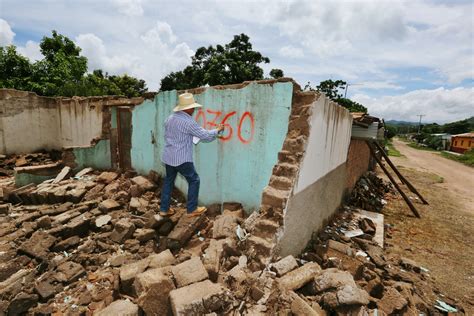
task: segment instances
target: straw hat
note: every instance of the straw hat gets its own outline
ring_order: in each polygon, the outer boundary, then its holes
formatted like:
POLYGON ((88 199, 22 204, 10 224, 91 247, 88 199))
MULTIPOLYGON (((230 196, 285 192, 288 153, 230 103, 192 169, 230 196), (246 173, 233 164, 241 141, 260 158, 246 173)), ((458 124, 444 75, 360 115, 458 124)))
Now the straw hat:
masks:
POLYGON ((181 111, 193 108, 199 108, 203 106, 197 103, 196 103, 194 99, 193 94, 189 93, 184 93, 180 95, 179 96, 179 101, 178 105, 172 110, 175 112, 181 111))

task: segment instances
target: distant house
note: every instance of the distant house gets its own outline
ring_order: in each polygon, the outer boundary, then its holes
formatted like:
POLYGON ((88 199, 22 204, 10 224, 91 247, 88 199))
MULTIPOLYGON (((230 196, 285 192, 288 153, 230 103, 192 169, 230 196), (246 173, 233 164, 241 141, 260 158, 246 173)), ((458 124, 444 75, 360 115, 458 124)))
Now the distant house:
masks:
POLYGON ((435 137, 440 139, 442 144, 442 150, 449 150, 449 149, 451 146, 451 141, 452 135, 447 133, 437 133, 435 134, 431 134, 432 137, 435 137))
POLYGON ((352 112, 351 114, 353 118, 352 130, 351 137, 355 139, 370 140, 383 140, 385 131, 383 120, 380 119, 362 112, 352 112))
POLYGON ((474 132, 470 132, 472 133, 467 133, 455 135, 452 136, 451 143, 451 151, 462 153, 474 148, 474 132))

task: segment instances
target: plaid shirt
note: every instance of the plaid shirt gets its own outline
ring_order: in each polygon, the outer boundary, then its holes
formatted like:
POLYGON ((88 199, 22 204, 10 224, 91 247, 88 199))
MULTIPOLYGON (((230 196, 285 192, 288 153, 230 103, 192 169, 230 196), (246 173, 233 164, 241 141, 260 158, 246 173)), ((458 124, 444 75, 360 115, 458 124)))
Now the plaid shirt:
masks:
POLYGON ((193 136, 197 137, 204 141, 212 141, 216 138, 218 133, 217 129, 211 130, 206 130, 198 125, 198 123, 188 114, 182 111, 178 111, 169 116, 165 122, 165 131, 164 136, 165 142, 165 146, 162 157, 162 162, 171 166, 178 166, 186 162, 193 162, 193 136))

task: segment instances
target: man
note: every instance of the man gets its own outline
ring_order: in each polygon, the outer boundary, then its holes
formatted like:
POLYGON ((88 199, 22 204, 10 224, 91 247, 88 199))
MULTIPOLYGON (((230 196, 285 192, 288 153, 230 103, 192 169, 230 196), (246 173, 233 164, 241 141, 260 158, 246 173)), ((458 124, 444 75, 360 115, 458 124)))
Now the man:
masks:
POLYGON ((203 106, 194 101, 194 96, 190 93, 179 94, 179 104, 173 109, 174 113, 168 117, 165 123, 165 146, 161 161, 165 164, 166 170, 166 175, 163 186, 161 196, 160 215, 167 216, 174 214, 174 210, 170 208, 170 203, 171 195, 176 177, 179 172, 188 181, 187 212, 189 216, 198 216, 202 214, 206 211, 206 207, 198 207, 198 199, 200 180, 193 163, 193 136, 208 142, 215 140, 218 137, 218 133, 224 129, 224 125, 218 125, 218 129, 206 130, 199 126, 192 116, 195 109, 203 106))

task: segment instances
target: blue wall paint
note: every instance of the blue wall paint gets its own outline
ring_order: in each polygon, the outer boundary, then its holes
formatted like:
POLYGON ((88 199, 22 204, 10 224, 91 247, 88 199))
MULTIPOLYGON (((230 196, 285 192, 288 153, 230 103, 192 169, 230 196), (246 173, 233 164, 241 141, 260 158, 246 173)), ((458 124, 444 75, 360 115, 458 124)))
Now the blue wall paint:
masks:
POLYGON ((96 169, 100 169, 105 170, 112 168, 111 161, 110 144, 110 140, 101 140, 93 146, 89 147, 77 147, 73 149, 75 160, 77 165, 75 169, 77 171, 85 167, 92 167, 96 169))
MULTIPOLYGON (((291 106, 293 87, 292 83, 257 84, 253 83, 241 89, 216 89, 210 88, 195 97, 198 103, 204 105, 203 111, 211 110, 223 112, 216 123, 220 123, 224 116, 233 111, 237 112, 226 121, 233 129, 233 136, 227 143, 220 140, 209 143, 201 143, 196 146, 194 158, 197 170, 201 178, 200 204, 221 203, 227 201, 237 201, 242 203, 248 212, 260 207, 261 192, 268 183, 273 167, 277 160, 277 153, 281 150, 287 131, 291 106), (244 112, 250 112, 254 119, 254 133, 253 140, 247 144, 242 143, 237 136, 239 122, 244 112)), ((177 91, 168 91, 157 94, 154 101, 146 101, 133 109, 132 120, 133 127, 132 144, 132 165, 139 173, 147 173, 151 168, 163 175, 165 171, 160 159, 163 148, 164 121, 171 113, 177 102, 177 91), (151 144, 151 131, 152 130, 157 143, 151 144)), ((247 138, 250 132, 248 116, 242 125, 242 137, 247 138)), ((183 192, 187 191, 186 180, 178 178, 175 185, 183 192)), ((206 114, 207 120, 211 121, 216 115, 206 114)))

